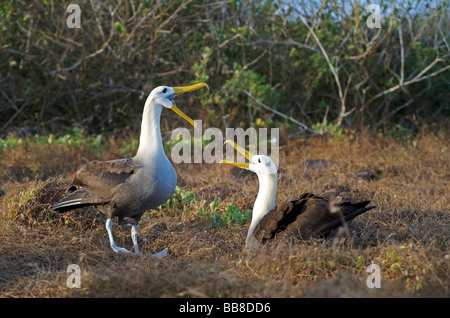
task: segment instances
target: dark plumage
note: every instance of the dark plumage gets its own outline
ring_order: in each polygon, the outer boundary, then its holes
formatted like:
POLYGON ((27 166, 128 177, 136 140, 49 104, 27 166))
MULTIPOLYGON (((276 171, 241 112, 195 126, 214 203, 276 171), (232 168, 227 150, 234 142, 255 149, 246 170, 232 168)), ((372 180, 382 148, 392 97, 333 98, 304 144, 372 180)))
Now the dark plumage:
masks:
POLYGON ((286 202, 270 210, 261 220, 256 227, 252 236, 258 243, 263 244, 269 241, 274 242, 287 240, 293 238, 304 240, 321 237, 326 237, 334 230, 352 220, 359 215, 374 208, 374 206, 366 207, 371 201, 365 201, 354 204, 343 199, 337 191, 327 191, 318 196, 311 193, 302 194, 299 199, 286 202))

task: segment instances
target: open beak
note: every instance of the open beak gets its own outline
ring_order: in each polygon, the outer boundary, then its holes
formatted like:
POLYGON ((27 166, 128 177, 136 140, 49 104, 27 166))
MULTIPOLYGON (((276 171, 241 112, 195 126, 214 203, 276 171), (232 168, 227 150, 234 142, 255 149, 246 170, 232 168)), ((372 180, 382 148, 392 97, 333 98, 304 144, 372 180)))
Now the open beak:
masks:
POLYGON ((189 122, 192 126, 196 127, 196 123, 189 117, 185 114, 174 104, 173 105, 171 108, 174 112, 189 122))
MULTIPOLYGON (((178 87, 173 87, 174 92, 176 96, 178 96, 184 94, 184 93, 196 90, 202 87, 206 87, 209 89, 208 85, 205 83, 198 83, 190 86, 178 87)), ((192 126, 196 127, 196 126, 195 122, 180 110, 174 103, 171 109, 181 117, 188 121, 192 126)))
MULTIPOLYGON (((230 140, 226 140, 224 143, 224 144, 228 143, 234 147, 237 151, 243 155, 244 155, 247 160, 251 161, 251 159, 254 155, 254 154, 236 144, 234 141, 230 140)), ((250 163, 237 163, 224 160, 222 160, 218 163, 233 165, 233 166, 237 166, 243 168, 249 169, 249 167, 250 163)))

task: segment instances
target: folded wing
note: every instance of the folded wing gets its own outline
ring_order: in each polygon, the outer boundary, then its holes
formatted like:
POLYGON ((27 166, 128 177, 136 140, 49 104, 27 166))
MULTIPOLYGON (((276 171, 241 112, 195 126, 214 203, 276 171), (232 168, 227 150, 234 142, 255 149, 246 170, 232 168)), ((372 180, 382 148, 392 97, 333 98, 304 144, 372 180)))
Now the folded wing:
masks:
POLYGON ((113 189, 120 185, 125 183, 129 177, 137 172, 141 167, 135 164, 131 158, 123 159, 107 161, 92 161, 82 166, 75 175, 69 190, 71 193, 56 204, 52 209, 56 211, 62 212, 89 205, 100 205, 110 202, 113 198, 113 189))

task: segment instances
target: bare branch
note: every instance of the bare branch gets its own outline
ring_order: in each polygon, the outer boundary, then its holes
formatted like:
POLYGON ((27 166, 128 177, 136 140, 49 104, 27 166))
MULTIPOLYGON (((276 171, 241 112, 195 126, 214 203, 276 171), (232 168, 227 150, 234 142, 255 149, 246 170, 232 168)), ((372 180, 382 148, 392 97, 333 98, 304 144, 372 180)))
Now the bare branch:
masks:
POLYGON ((248 96, 252 98, 257 104, 270 111, 284 118, 289 120, 294 123, 311 132, 316 135, 320 134, 303 123, 295 119, 290 116, 284 114, 266 105, 253 96, 253 94, 248 91, 243 89, 242 92, 243 92, 248 96))
POLYGON ((338 90, 339 97, 341 104, 341 108, 340 113, 336 121, 336 126, 340 126, 342 122, 342 118, 345 117, 346 106, 345 105, 345 99, 340 82, 338 74, 336 69, 332 64, 329 58, 318 37, 314 31, 309 25, 306 20, 301 13, 297 11, 300 18, 302 22, 308 29, 316 41, 333 75, 335 79, 338 90))
POLYGON ((401 23, 401 19, 400 19, 398 27, 399 33, 400 52, 401 54, 401 61, 400 80, 400 85, 403 85, 404 79, 404 52, 403 39, 401 23))
POLYGON ((415 77, 412 80, 404 82, 402 85, 399 84, 392 87, 374 96, 368 103, 368 104, 374 100, 380 97, 395 91, 402 87, 407 86, 411 84, 416 83, 421 81, 435 76, 445 71, 450 68, 450 65, 448 65, 435 72, 432 73, 426 76, 421 76, 425 73, 433 66, 440 61, 444 61, 442 59, 438 58, 437 58, 425 68, 415 77))
POLYGON ((114 12, 111 12, 111 28, 109 38, 102 44, 101 48, 94 52, 84 57, 79 60, 74 64, 72 66, 64 68, 61 68, 45 73, 45 75, 52 75, 57 73, 70 71, 76 68, 83 62, 100 54, 104 52, 105 49, 108 45, 112 38, 114 34, 113 29, 114 31, 114 27, 113 18, 114 12))

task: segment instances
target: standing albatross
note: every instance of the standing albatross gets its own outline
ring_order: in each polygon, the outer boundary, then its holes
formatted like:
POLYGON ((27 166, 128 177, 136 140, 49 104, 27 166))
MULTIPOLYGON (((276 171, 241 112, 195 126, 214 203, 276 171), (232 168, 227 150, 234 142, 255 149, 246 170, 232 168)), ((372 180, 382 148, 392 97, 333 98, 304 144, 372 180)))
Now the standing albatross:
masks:
POLYGON ((249 160, 249 163, 238 163, 226 161, 221 161, 221 163, 232 165, 251 170, 257 174, 259 182, 259 191, 253 207, 251 223, 247 235, 245 246, 249 249, 271 242, 285 241, 292 238, 303 239, 308 239, 328 236, 341 225, 352 220, 359 215, 375 207, 366 207, 370 201, 365 201, 354 204, 348 201, 335 189, 326 191, 318 196, 311 193, 304 193, 296 200, 285 202, 275 207, 275 199, 277 187, 277 167, 269 157, 264 155, 254 155, 230 140, 224 142, 229 143, 249 160))
POLYGON ((176 96, 207 86, 205 83, 199 83, 191 86, 179 87, 170 87, 162 86, 154 88, 146 100, 143 112, 139 147, 135 156, 131 158, 106 161, 91 161, 82 166, 76 173, 69 189, 71 193, 56 204, 52 210, 63 212, 86 206, 93 206, 107 216, 106 227, 111 247, 114 252, 122 252, 126 253, 130 251, 115 244, 112 232, 112 218, 117 216, 120 224, 131 224, 131 234, 135 254, 139 254, 137 225, 141 217, 146 210, 154 208, 164 203, 173 195, 177 181, 177 176, 174 168, 165 154, 161 138, 160 123, 161 112, 164 107, 171 109, 194 126, 195 122, 177 108, 173 100, 176 96))

